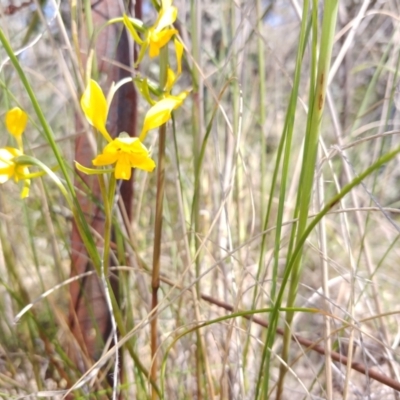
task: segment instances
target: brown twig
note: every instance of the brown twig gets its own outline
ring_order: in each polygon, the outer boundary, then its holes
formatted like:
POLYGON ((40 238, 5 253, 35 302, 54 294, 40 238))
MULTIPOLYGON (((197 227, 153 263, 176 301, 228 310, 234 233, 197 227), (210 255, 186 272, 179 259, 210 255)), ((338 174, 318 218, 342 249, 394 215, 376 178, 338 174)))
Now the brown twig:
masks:
POLYGON ((3 10, 4 15, 12 15, 18 11, 19 11, 24 8, 27 7, 33 3, 33 0, 28 0, 30 1, 27 1, 20 4, 22 5, 16 6, 10 2, 10 5, 6 7, 5 6, 3 10))
MULTIPOLYGON (((157 193, 154 234, 153 257, 152 284, 152 299, 151 310, 157 308, 158 304, 158 299, 157 297, 160 284, 160 264, 163 211, 163 207, 165 172, 165 154, 166 132, 166 126, 164 125, 159 128, 159 148, 157 172, 157 193)), ((156 383, 158 365, 156 357, 157 351, 157 314, 151 321, 151 353, 152 357, 151 378, 156 383)), ((152 399, 155 399, 159 396, 153 387, 152 394, 152 399)))
MULTIPOLYGON (((400 382, 395 380, 372 369, 366 367, 363 363, 351 362, 351 368, 381 383, 398 391, 400 391, 400 382)), ((292 335, 292 340, 322 355, 325 355, 325 351, 324 347, 317 344, 311 340, 305 338, 298 335, 292 335)), ((233 306, 224 302, 207 295, 201 294, 201 299, 225 309, 228 311, 233 311, 233 306)), ((332 360, 347 366, 349 362, 347 357, 332 350, 330 354, 332 360)), ((250 315, 244 318, 251 320, 261 326, 268 328, 268 322, 258 317, 250 315)), ((279 335, 283 336, 284 330, 278 327, 276 331, 279 335)))

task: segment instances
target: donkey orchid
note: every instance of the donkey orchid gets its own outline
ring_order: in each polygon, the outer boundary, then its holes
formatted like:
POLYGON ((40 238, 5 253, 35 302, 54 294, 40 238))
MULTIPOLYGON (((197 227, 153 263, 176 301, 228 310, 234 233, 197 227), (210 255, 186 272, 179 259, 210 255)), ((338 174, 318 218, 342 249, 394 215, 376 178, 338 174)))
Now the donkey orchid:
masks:
POLYGON ((25 198, 29 196, 30 179, 31 175, 27 166, 17 162, 17 158, 23 155, 23 146, 21 137, 26 127, 28 117, 24 111, 17 107, 16 107, 7 112, 5 119, 6 128, 12 136, 14 136, 18 144, 19 149, 11 147, 0 148, 0 185, 13 178, 15 182, 24 181, 24 186, 21 193, 21 198, 25 198))
POLYGON ((138 43, 141 47, 138 59, 136 65, 142 60, 148 47, 149 49, 149 56, 152 58, 158 56, 161 48, 163 48, 171 39, 174 35, 178 33, 176 29, 172 28, 167 28, 174 23, 177 17, 177 8, 172 5, 172 0, 162 0, 161 8, 156 21, 153 26, 145 30, 144 39, 141 39, 131 19, 126 15, 123 16, 123 20, 124 24, 132 36, 136 43, 138 43))
POLYGON ((21 151, 15 148, 9 147, 0 148, 0 184, 7 182, 9 179, 14 178, 15 182, 26 179, 29 174, 29 171, 27 166, 17 164, 14 159, 24 154, 21 151))
POLYGON ((174 40, 177 65, 177 74, 169 67, 167 71, 167 81, 165 85, 163 98, 157 102, 152 101, 152 106, 148 111, 145 117, 142 131, 140 135, 140 140, 144 140, 149 130, 157 128, 167 122, 171 117, 174 110, 181 106, 188 94, 188 91, 184 91, 177 95, 171 95, 171 92, 174 85, 182 71, 181 62, 184 49, 182 43, 176 39, 174 40))
MULTIPOLYGON (((94 166, 102 166, 115 164, 114 173, 116 179, 120 179, 129 180, 131 176, 131 168, 138 168, 150 172, 155 168, 155 163, 150 157, 148 151, 138 138, 131 138, 123 131, 118 138, 112 139, 106 128, 106 123, 108 111, 107 101, 99 85, 93 80, 91 80, 84 92, 81 99, 81 105, 84 113, 89 123, 99 131, 109 143, 103 148, 103 153, 97 156, 92 162, 94 166)), ((76 163, 78 169, 86 173, 104 173, 104 170, 95 170, 84 167, 76 163)))
POLYGON ((153 171, 155 167, 155 163, 149 156, 149 152, 139 139, 130 137, 123 131, 120 136, 105 146, 103 153, 99 155, 92 161, 94 166, 102 166, 115 164, 115 178, 120 179, 129 180, 131 176, 131 168, 138 168, 149 172, 153 171))

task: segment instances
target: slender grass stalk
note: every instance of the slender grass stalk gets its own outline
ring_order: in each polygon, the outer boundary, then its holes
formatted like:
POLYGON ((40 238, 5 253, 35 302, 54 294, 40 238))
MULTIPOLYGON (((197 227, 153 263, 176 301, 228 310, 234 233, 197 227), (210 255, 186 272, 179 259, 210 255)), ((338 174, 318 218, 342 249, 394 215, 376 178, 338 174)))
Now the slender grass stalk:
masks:
MULTIPOLYGON (((204 99, 204 84, 201 72, 202 64, 202 25, 201 21, 202 9, 202 2, 190 0, 190 24, 192 51, 192 55, 195 62, 191 70, 193 83, 193 102, 192 109, 193 149, 193 157, 195 178, 201 174, 200 163, 200 150, 203 139, 204 115, 204 109, 203 105, 204 99)), ((205 381, 203 377, 208 376, 206 373, 207 353, 203 344, 201 333, 196 331, 196 369, 197 391, 197 398, 201 400, 203 397, 202 387, 205 381)), ((197 234, 200 232, 200 204, 201 198, 200 185, 195 185, 195 190, 193 194, 191 221, 193 229, 193 234, 191 238, 193 249, 193 254, 197 254, 201 244, 197 234)), ((195 258, 195 271, 196 279, 200 276, 201 260, 200 254, 195 258)), ((193 301, 197 304, 200 291, 200 283, 196 284, 196 299, 193 301)), ((209 390, 213 391, 213 386, 212 382, 208 382, 209 390)))
MULTIPOLYGON (((322 284, 325 302, 325 310, 328 315, 324 315, 324 345, 326 357, 326 361, 324 365, 326 386, 326 400, 333 400, 333 393, 332 364, 330 361, 331 357, 330 355, 332 346, 331 331, 331 322, 329 314, 330 308, 330 304, 328 300, 330 298, 330 294, 328 282, 329 281, 328 256, 327 235, 325 222, 324 218, 319 225, 318 230, 321 252, 320 260, 321 266, 322 284)), ((317 195, 316 201, 318 209, 324 202, 324 176, 322 172, 318 178, 317 195)))
POLYGON ((79 42, 78 23, 77 0, 71 0, 71 35, 73 44, 74 52, 77 61, 77 65, 79 69, 80 76, 84 77, 84 71, 82 59, 81 55, 79 42))
MULTIPOLYGON (((204 137, 202 141, 196 165, 194 170, 195 174, 194 191, 191 210, 191 221, 192 225, 196 226, 195 220, 199 218, 199 200, 201 192, 201 187, 200 183, 203 169, 203 164, 208 142, 212 128, 219 107, 218 103, 214 107, 214 108, 206 128, 204 137)), ((210 369, 206 357, 205 347, 200 332, 196 332, 198 341, 201 345, 201 350, 196 361, 196 366, 204 366, 204 370, 207 371, 210 369)), ((210 398, 212 398, 215 391, 212 380, 208 379, 208 392, 210 398)), ((231 81, 228 81, 222 89, 218 97, 217 102, 221 101, 221 100, 231 81)), ((200 247, 197 247, 197 244, 201 245, 196 234, 195 240, 196 242, 196 257, 195 261, 197 266, 197 260, 199 259, 200 247)), ((200 279, 200 270, 196 268, 196 291, 199 287, 200 279)), ((196 369, 198 379, 202 379, 201 374, 203 368, 196 369)), ((200 386, 200 380, 198 384, 200 386)))
MULTIPOLYGON (((178 151, 175 128, 174 131, 175 153, 177 160, 178 176, 179 182, 176 184, 178 196, 177 196, 179 207, 179 211, 180 220, 182 227, 184 241, 185 251, 185 256, 186 265, 192 265, 190 249, 189 236, 186 229, 185 222, 182 189, 181 174, 179 169, 178 156, 178 151)), ((215 391, 213 383, 212 374, 209 363, 205 359, 204 365, 207 376, 208 384, 208 398, 215 398, 215 391)), ((192 286, 191 290, 194 303, 195 320, 199 322, 201 320, 199 303, 197 296, 197 288, 192 286)), ((205 340, 204 335, 198 333, 197 337, 203 349, 205 348, 205 340)), ((179 300, 183 301, 183 297, 179 300)), ((163 383, 162 381, 161 385, 162 387, 163 383)))
POLYGON ((258 51, 258 66, 260 73, 259 75, 260 85, 259 124, 261 133, 260 142, 261 173, 260 190, 260 221, 264 220, 265 210, 264 204, 266 199, 266 166, 267 144, 265 128, 266 114, 266 87, 265 70, 266 72, 264 56, 265 58, 265 50, 264 39, 262 35, 264 22, 263 20, 262 5, 262 0, 257 0, 256 6, 257 16, 257 25, 258 35, 257 39, 258 51))
MULTIPOLYGON (((363 99, 355 117, 354 122, 352 126, 351 131, 352 132, 359 128, 362 121, 362 117, 367 113, 370 106, 370 102, 375 92, 379 79, 385 70, 386 61, 387 61, 393 48, 393 44, 394 36, 393 36, 387 45, 384 52, 378 62, 377 66, 365 92, 363 99)), ((395 31, 393 35, 397 35, 395 31)))
MULTIPOLYGON (((219 165, 220 171, 220 190, 227 200, 224 205, 224 209, 219 224, 219 241, 221 249, 226 248, 229 253, 234 249, 233 241, 232 222, 236 227, 238 243, 245 241, 245 233, 242 220, 243 210, 243 203, 241 199, 243 179, 242 161, 239 156, 242 130, 243 95, 241 89, 243 79, 241 58, 246 56, 240 51, 245 41, 244 32, 240 32, 240 1, 239 8, 237 3, 230 3, 230 20, 228 26, 233 51, 230 61, 230 66, 233 79, 230 87, 232 102, 232 129, 226 129, 225 144, 223 159, 224 163, 219 165), (231 211, 231 204, 235 204, 236 211, 234 219, 231 211)), ((232 374, 238 377, 237 381, 238 389, 241 397, 245 397, 244 388, 242 345, 236 325, 237 321, 233 319, 229 323, 225 338, 221 378, 221 397, 229 397, 229 375, 232 374)), ((234 300, 235 311, 241 300, 241 291, 237 284, 236 265, 237 267, 236 257, 229 257, 224 267, 226 278, 224 282, 224 288, 225 296, 230 295, 234 300)), ((243 251, 239 250, 237 257, 241 265, 245 263, 243 251)))
MULTIPOLYGON (((153 257, 152 282, 152 298, 151 309, 154 310, 158 307, 158 292, 160 285, 160 263, 162 236, 163 214, 163 206, 165 186, 165 157, 166 135, 166 125, 164 124, 159 128, 158 151, 157 180, 156 205, 154 232, 153 257)), ((157 381, 158 361, 156 356, 158 344, 157 320, 157 313, 151 321, 151 349, 152 363, 150 375, 151 379, 155 382, 157 381)), ((164 88, 167 79, 168 57, 168 49, 165 47, 160 50, 160 87, 164 88)), ((154 387, 152 389, 152 400, 157 399, 158 395, 154 387)))

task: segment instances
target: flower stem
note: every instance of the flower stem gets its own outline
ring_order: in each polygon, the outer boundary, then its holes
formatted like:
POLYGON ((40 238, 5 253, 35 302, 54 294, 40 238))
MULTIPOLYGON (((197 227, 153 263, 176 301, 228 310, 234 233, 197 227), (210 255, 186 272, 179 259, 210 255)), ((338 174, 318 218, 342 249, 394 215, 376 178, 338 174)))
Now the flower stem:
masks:
POLYGON ((116 185, 116 180, 114 174, 110 174, 110 179, 107 191, 104 175, 99 175, 99 182, 104 204, 105 221, 104 234, 104 245, 103 256, 100 269, 101 273, 100 275, 103 286, 105 298, 110 316, 115 352, 115 359, 113 379, 113 394, 112 399, 116 400, 118 395, 119 371, 119 360, 117 324, 115 318, 111 295, 112 288, 108 277, 109 273, 109 264, 110 254, 111 236, 112 218, 116 185))

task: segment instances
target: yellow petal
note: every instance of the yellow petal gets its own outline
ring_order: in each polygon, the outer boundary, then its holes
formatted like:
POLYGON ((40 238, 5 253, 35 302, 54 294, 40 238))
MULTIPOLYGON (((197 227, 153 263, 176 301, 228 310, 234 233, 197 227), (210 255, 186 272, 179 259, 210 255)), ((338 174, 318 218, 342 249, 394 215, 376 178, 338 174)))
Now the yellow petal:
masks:
POLYGON ((4 158, 3 160, 3 156, 1 152, 4 149, 0 149, 0 180, 0 184, 2 184, 9 180, 9 179, 13 177, 15 170, 15 164, 12 162, 7 162, 4 158))
POLYGON ((129 158, 127 154, 121 154, 116 164, 115 173, 115 178, 118 179, 129 180, 131 176, 131 171, 132 167, 129 158))
POLYGON ((131 154, 133 154, 143 156, 148 156, 148 152, 149 153, 147 149, 141 141, 136 137, 120 137, 115 140, 119 145, 121 150, 122 151, 131 154))
POLYGON ((177 75, 180 75, 182 71, 182 67, 181 62, 184 48, 182 43, 177 39, 175 37, 174 42, 175 50, 177 62, 177 75))
POLYGON ((77 170, 84 173, 88 175, 102 174, 112 172, 115 170, 113 169, 95 169, 86 167, 75 161, 75 165, 77 170))
POLYGON ((176 80, 176 76, 172 69, 170 68, 168 68, 167 71, 167 81, 165 87, 165 91, 170 92, 176 80))
POLYGON ((114 164, 118 159, 118 157, 116 153, 104 153, 99 155, 94 159, 92 160, 92 164, 96 166, 102 166, 114 164))
POLYGON ((125 26, 128 30, 131 35, 135 41, 137 43, 142 46, 143 42, 140 37, 129 18, 125 13, 123 16, 123 22, 125 26))
POLYGON ((7 112, 5 119, 5 123, 8 131, 14 136, 17 137, 21 136, 26 127, 28 116, 24 111, 17 107, 15 107, 7 112))
POLYGON ((9 165, 13 163, 13 158, 22 154, 22 153, 13 148, 7 147, 3 148, 0 148, 0 167, 3 165, 9 165))
POLYGON ((154 105, 147 113, 145 117, 142 131, 139 139, 143 141, 148 131, 155 128, 159 127, 168 121, 171 117, 171 112, 180 106, 187 95, 187 92, 183 92, 177 96, 169 96, 161 100, 154 105))
POLYGON ((181 106, 183 102, 186 98, 189 92, 187 91, 183 91, 185 92, 181 92, 179 95, 175 96, 169 96, 169 97, 174 103, 173 110, 174 110, 181 106))
POLYGON ((132 168, 137 168, 150 172, 155 168, 155 162, 150 158, 149 153, 145 146, 138 140, 138 143, 140 143, 141 149, 139 152, 135 151, 130 151, 128 154, 130 164, 132 168))
POLYGON ((175 21, 177 17, 177 13, 178 11, 176 7, 170 6, 161 10, 160 16, 156 24, 155 30, 158 32, 162 30, 168 26, 172 25, 175 21))
POLYGON ((0 167, 0 184, 2 184, 8 181, 12 176, 14 172, 14 168, 10 166, 5 168, 0 167))
POLYGON ((107 141, 111 142, 112 139, 106 129, 106 122, 107 118, 108 110, 107 102, 103 93, 98 83, 91 79, 83 94, 81 100, 81 106, 84 113, 89 123, 96 128, 99 132, 103 134, 107 141))
POLYGON ((30 176, 28 167, 25 165, 16 163, 14 160, 17 157, 22 155, 22 152, 14 148, 7 147, 0 149, 0 184, 7 182, 9 179, 14 178, 15 182, 17 182, 20 180, 24 180, 24 185, 21 194, 21 199, 28 197, 29 193, 30 183, 30 179, 27 178, 30 176))
POLYGON ((140 140, 143 141, 146 133, 150 130, 159 127, 165 123, 170 119, 173 108, 175 103, 173 103, 168 97, 158 102, 152 107, 150 109, 147 113, 145 117, 142 132, 140 136, 140 140))
POLYGON ((161 5, 162 3, 162 9, 165 10, 170 7, 171 7, 172 4, 172 0, 162 0, 161 5))
POLYGON ((103 153, 97 156, 92 162, 95 166, 102 166, 116 163, 114 172, 116 179, 122 179, 126 180, 130 179, 132 173, 131 168, 139 168, 147 171, 151 171, 154 169, 155 165, 154 161, 150 159, 148 150, 138 138, 129 137, 126 133, 121 133, 120 136, 105 146, 103 153))
POLYGON ((154 42, 150 42, 149 47, 149 56, 152 58, 157 57, 159 55, 160 51, 160 47, 154 42))
POLYGON ((135 165, 136 168, 141 169, 148 172, 152 172, 154 169, 156 165, 154 161, 149 157, 147 157, 140 162, 135 165))
POLYGON ((20 165, 16 164, 15 172, 14 174, 14 178, 15 182, 19 182, 21 180, 25 180, 28 175, 29 177, 29 170, 27 166, 25 165, 20 165))
POLYGON ((151 32, 149 38, 149 55, 152 59, 153 58, 158 55, 161 48, 164 47, 177 32, 177 30, 173 29, 167 29, 160 32, 151 32))
POLYGON ((19 150, 14 148, 7 147, 5 148, 0 148, 0 184, 4 183, 16 175, 16 165, 14 161, 13 161, 15 157, 22 155, 22 154, 19 150))
POLYGON ((29 196, 30 186, 31 182, 30 179, 25 179, 23 188, 20 195, 20 198, 23 199, 27 198, 29 196))

